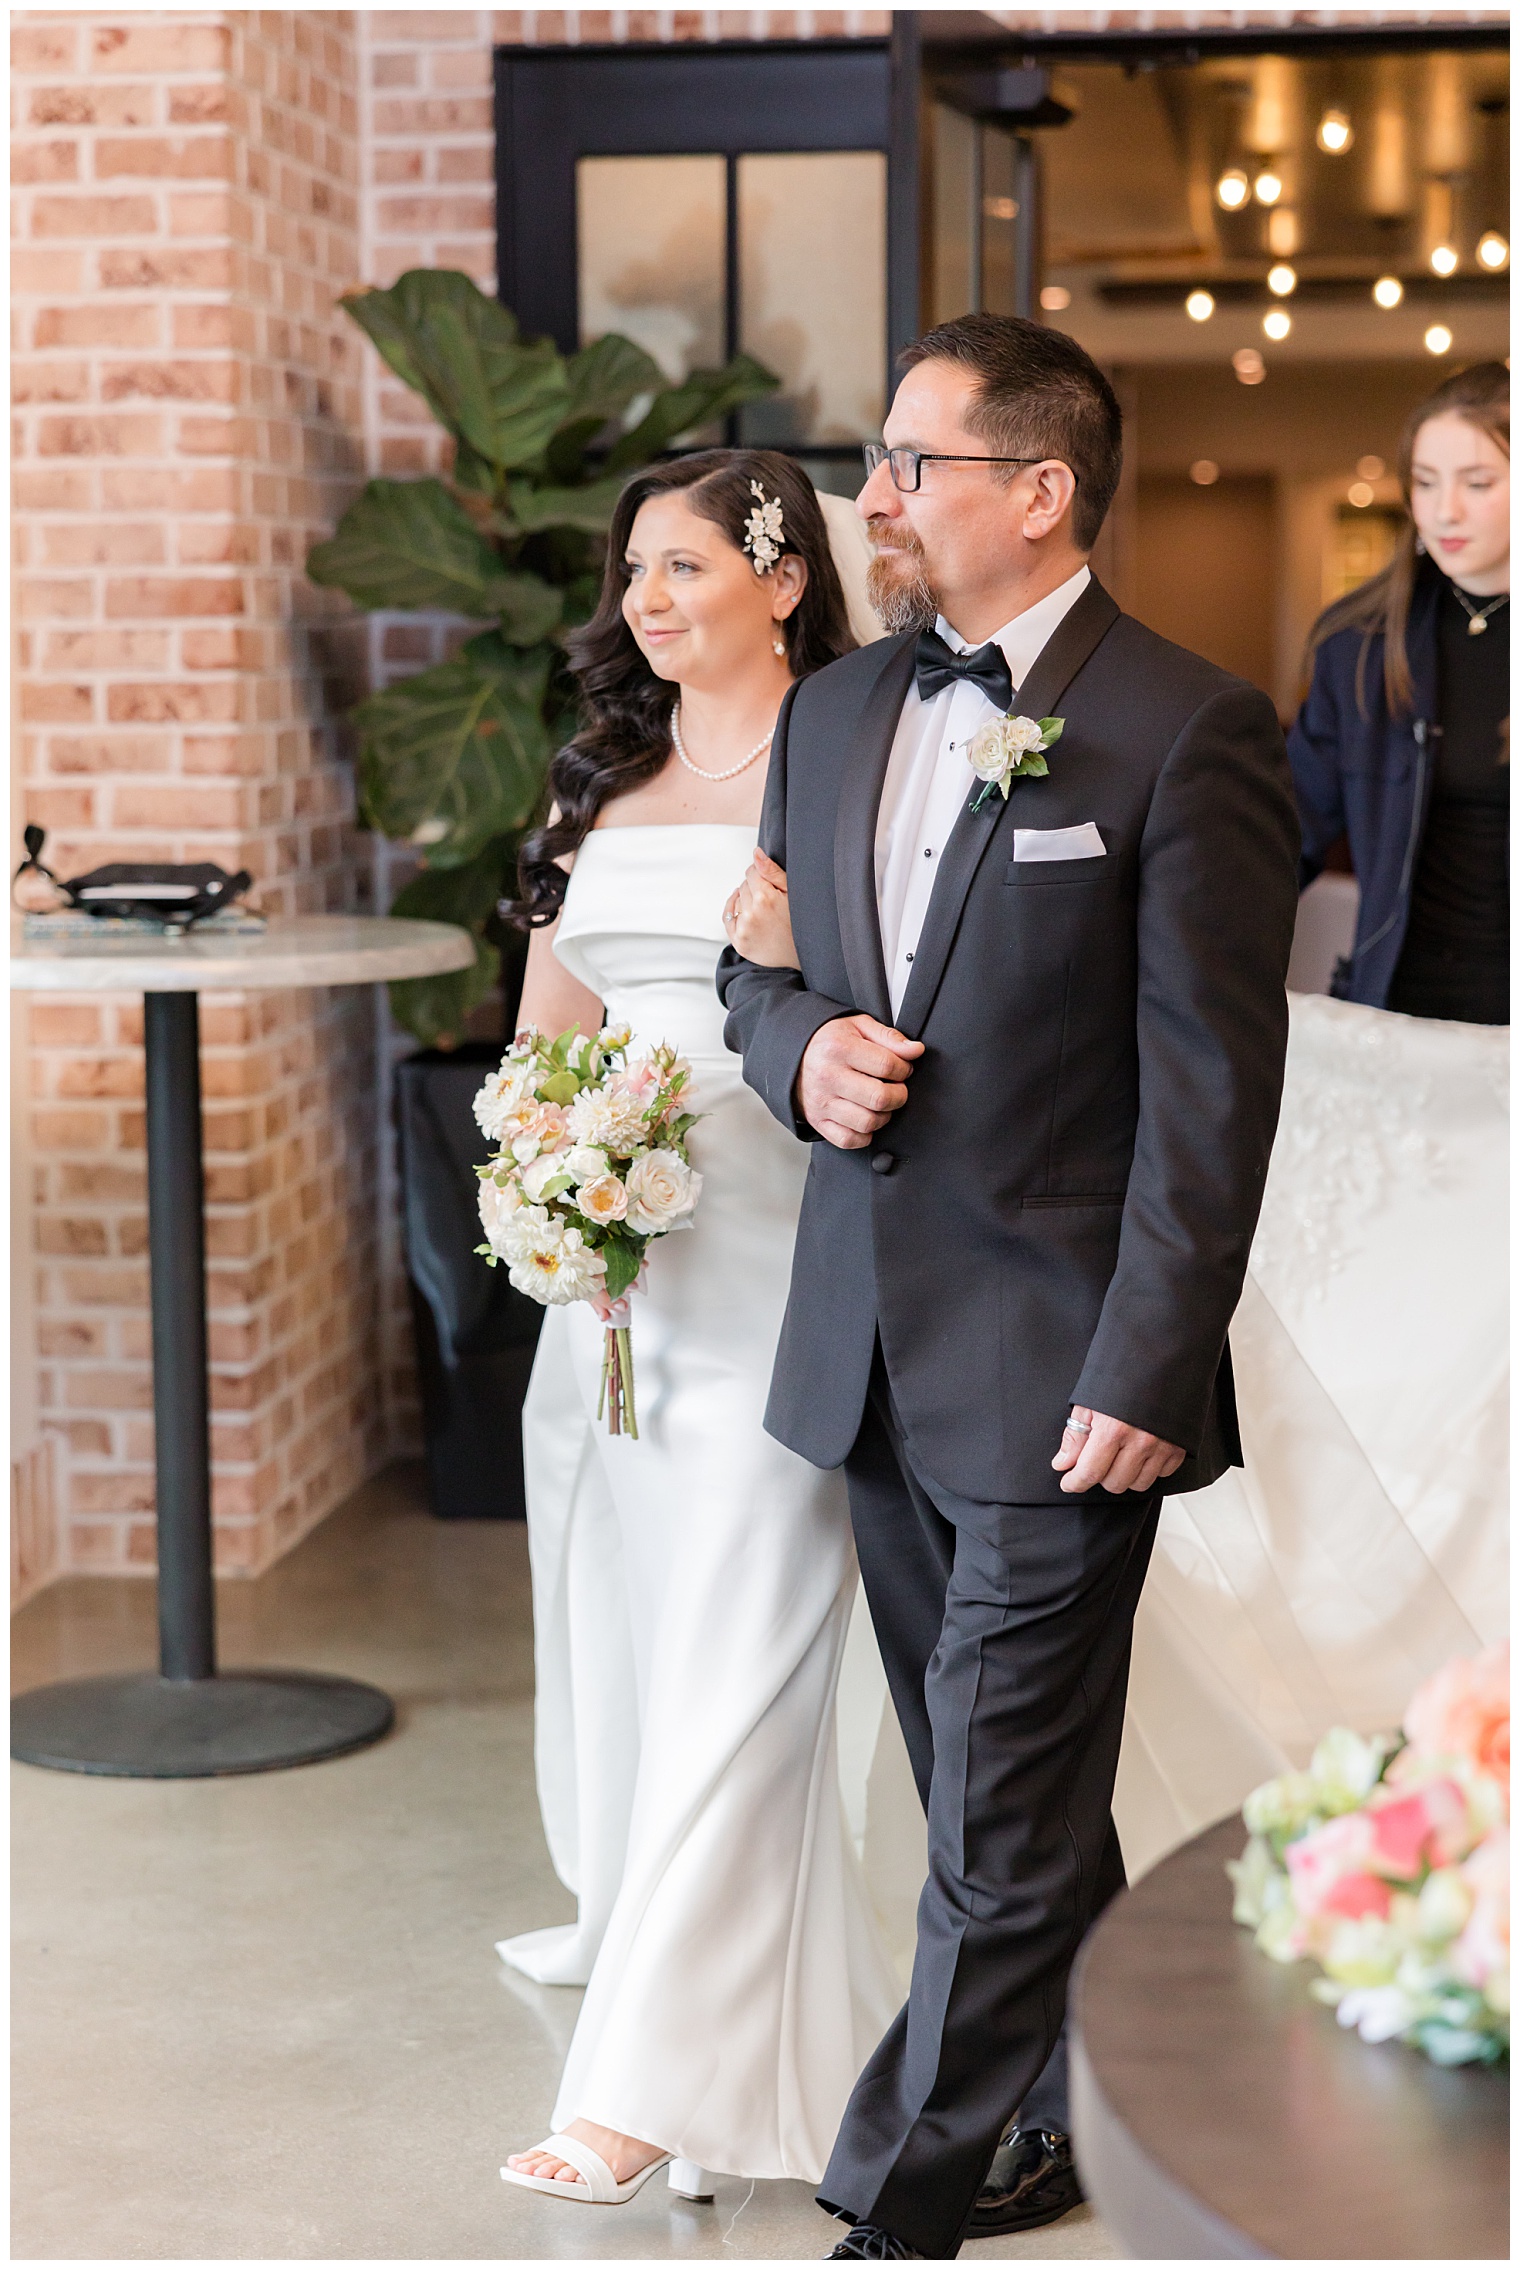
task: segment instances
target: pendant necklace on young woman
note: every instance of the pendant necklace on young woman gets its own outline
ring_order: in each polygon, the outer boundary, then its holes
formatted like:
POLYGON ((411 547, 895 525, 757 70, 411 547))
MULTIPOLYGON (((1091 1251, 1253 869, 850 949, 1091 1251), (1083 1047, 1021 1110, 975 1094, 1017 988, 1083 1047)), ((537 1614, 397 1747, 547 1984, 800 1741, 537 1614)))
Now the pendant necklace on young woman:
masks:
POLYGON ((702 780, 716 783, 734 778, 753 764, 769 745, 773 737, 774 727, 769 730, 748 754, 738 764, 719 772, 706 772, 692 763, 685 748, 680 731, 680 706, 677 702, 671 714, 670 727, 673 746, 679 762, 691 773, 702 780))
POLYGON ((1490 617, 1509 600, 1509 593, 1500 594, 1481 610, 1474 607, 1460 586, 1453 583, 1452 588, 1454 595, 1468 617, 1468 636, 1475 637, 1486 631, 1490 617))

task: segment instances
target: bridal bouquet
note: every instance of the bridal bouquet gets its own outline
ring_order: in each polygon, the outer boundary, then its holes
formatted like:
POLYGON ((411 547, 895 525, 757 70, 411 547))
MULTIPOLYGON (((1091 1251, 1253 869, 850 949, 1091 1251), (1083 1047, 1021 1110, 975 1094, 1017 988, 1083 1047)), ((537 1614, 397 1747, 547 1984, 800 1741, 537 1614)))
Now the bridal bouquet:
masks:
POLYGON ((599 1416, 606 1410, 610 1432, 637 1435, 627 1293, 639 1280, 651 1241, 689 1223, 703 1180, 689 1163, 685 1138, 698 1116, 684 1109, 691 1068, 669 1045, 630 1060, 628 1028, 605 1028, 593 1037, 570 1030, 551 1041, 531 1026, 520 1033, 474 1101, 476 1121, 499 1152, 480 1172, 479 1210, 487 1242, 477 1249, 491 1266, 505 1261, 513 1286, 547 1306, 588 1301, 607 1325, 599 1416))
POLYGON ((1403 1736, 1365 1738, 1338 1728, 1319 1742, 1306 1772, 1290 1772, 1255 1789, 1242 1808, 1251 1841, 1229 1871, 1235 1884, 1234 1918, 1254 1929, 1257 1946, 1281 1963, 1311 1957, 1324 1973, 1310 1989, 1368 2041, 1405 2039, 1440 2065, 1497 2061, 1507 2054, 1509 2033, 1508 1860, 1509 1750, 1508 1649, 1506 1644, 1449 1664, 1420 1687, 1405 1714, 1403 1736))

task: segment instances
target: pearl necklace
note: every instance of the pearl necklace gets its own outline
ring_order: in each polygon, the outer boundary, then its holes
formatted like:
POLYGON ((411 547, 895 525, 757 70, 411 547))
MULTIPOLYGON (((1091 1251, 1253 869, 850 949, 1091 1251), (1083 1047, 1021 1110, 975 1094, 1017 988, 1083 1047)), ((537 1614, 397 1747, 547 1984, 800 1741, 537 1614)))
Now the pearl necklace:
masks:
POLYGON ((680 706, 677 702, 671 714, 670 727, 673 746, 679 762, 691 773, 700 779, 711 782, 722 782, 737 776, 754 763, 772 741, 774 726, 739 763, 723 771, 710 773, 694 765, 687 754, 680 731, 680 706))

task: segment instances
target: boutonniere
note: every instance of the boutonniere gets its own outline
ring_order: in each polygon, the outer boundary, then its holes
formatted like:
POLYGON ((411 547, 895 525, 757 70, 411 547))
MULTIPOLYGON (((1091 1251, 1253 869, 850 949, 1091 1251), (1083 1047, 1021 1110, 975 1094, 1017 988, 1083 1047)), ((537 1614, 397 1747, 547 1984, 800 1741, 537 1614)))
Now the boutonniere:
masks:
POLYGON ((1018 777, 1042 777, 1049 773, 1044 754, 1061 737, 1065 720, 1055 717, 1037 720, 1011 713, 981 727, 969 742, 967 753, 974 774, 984 784, 969 808, 975 814, 996 787, 1006 801, 1013 780, 1018 777))

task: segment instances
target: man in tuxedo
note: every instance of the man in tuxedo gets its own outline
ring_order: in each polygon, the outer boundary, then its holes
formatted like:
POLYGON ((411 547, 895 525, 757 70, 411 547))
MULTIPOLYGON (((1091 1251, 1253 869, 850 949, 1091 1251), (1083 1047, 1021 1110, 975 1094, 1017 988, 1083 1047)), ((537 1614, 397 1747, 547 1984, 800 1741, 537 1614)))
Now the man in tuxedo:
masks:
POLYGON ((873 542, 872 597, 891 635, 796 685, 778 719, 762 827, 762 847, 783 867, 799 968, 763 968, 727 951, 718 978, 747 1079, 783 1123, 814 1145, 766 1426, 817 1466, 845 1468, 866 1593, 929 1819, 929 1858, 909 2000, 859 2079, 818 2196, 853 2228, 836 2258, 953 2257, 966 2235, 1049 2220, 1079 2197, 1065 2133, 1063 2016, 1069 1970, 1084 1931, 1125 1880, 1111 1813, 1132 1627, 1164 1492, 1199 1490, 1240 1457, 1226 1339, 1258 1212, 1281 1095, 1299 837, 1282 738, 1268 697, 1123 616, 1086 564, 1120 476, 1120 414, 1110 386, 1071 338, 1020 319, 976 315, 937 328, 913 348, 859 504, 873 542), (966 750, 978 728, 1008 714, 1064 721, 1044 763, 981 796, 966 750))

